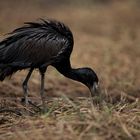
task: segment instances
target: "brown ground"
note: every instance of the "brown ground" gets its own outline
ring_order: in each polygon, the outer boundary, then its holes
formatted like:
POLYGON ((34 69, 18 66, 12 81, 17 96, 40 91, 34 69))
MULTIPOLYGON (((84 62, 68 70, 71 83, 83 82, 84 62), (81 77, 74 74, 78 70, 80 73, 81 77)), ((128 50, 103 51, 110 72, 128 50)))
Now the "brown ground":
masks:
MULTIPOLYGON (((20 100, 23 95, 21 84, 27 73, 27 71, 22 71, 16 74, 10 79, 6 79, 4 82, 0 83, 0 109, 9 109, 19 111, 22 113, 22 117, 14 113, 5 112, 0 113, 0 139, 5 140, 26 139, 39 140, 59 140, 63 139, 70 140, 78 139, 89 140, 118 140, 120 139, 127 140, 131 139, 138 140, 140 136, 140 104, 139 100, 140 96, 140 45, 140 15, 139 2, 137 1, 111 2, 107 4, 89 4, 81 5, 77 2, 76 4, 64 5, 59 4, 55 6, 51 6, 54 4, 47 5, 43 0, 39 1, 38 0, 26 2, 22 0, 20 1, 13 0, 9 1, 8 0, 0 2, 0 31, 1 39, 4 38, 4 34, 23 24, 24 21, 36 21, 36 19, 50 17, 62 21, 68 25, 73 32, 75 41, 74 49, 72 55, 71 60, 73 67, 79 67, 88 66, 93 68, 97 73, 100 79, 101 89, 101 93, 100 97, 95 97, 96 104, 92 105, 89 98, 90 94, 87 88, 81 84, 65 78, 57 72, 54 68, 50 67, 46 74, 45 91, 47 103, 50 111, 44 115, 40 115, 35 108, 29 106, 30 116, 25 115, 24 107, 20 102, 20 100)), ((39 86, 40 82, 37 70, 33 75, 29 83, 29 93, 30 99, 40 105, 39 86)))

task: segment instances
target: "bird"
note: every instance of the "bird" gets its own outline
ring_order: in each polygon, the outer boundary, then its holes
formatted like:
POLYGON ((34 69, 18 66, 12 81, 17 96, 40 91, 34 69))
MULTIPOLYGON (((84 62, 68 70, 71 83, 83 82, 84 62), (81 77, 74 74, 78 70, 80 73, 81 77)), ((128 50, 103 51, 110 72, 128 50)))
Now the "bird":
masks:
POLYGON ((52 19, 40 19, 40 21, 30 22, 25 22, 24 25, 13 30, 12 32, 8 33, 8 37, 7 37, 0 42, 0 81, 3 81, 7 77, 11 76, 15 73, 20 70, 27 69, 28 73, 25 79, 22 84, 24 96, 24 100, 26 105, 28 104, 28 82, 31 76, 32 72, 36 69, 38 69, 41 77, 41 84, 40 93, 42 104, 44 111, 46 108, 45 101, 44 88, 45 74, 47 70, 48 66, 53 66, 59 72, 66 77, 71 79, 82 83, 89 88, 92 98, 98 91, 99 83, 99 79, 95 71, 90 68, 86 67, 82 68, 72 68, 70 58, 73 48, 74 44, 74 40, 73 35, 69 27, 63 23, 59 21, 52 19))

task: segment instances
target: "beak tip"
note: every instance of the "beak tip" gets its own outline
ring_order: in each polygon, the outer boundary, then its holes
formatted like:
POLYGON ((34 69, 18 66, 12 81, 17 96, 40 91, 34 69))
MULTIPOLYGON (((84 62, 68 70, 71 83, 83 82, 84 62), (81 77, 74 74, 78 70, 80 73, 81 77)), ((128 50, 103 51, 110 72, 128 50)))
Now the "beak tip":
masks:
POLYGON ((91 88, 90 86, 90 91, 92 96, 98 95, 99 93, 99 84, 95 82, 91 88))

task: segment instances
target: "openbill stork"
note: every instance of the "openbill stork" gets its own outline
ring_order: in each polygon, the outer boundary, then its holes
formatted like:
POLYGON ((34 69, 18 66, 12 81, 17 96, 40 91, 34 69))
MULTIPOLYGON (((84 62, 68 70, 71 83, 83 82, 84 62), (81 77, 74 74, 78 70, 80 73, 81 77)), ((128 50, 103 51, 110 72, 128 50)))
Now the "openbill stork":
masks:
POLYGON ((69 78, 80 82, 87 86, 90 90, 92 97, 97 92, 98 84, 98 78, 95 72, 90 68, 80 68, 74 69, 71 67, 70 58, 71 53, 73 49, 74 42, 73 35, 69 28, 61 22, 53 20, 45 20, 43 19, 39 22, 29 22, 25 23, 25 25, 12 31, 7 38, 0 42, 0 80, 3 81, 7 76, 11 76, 11 75, 19 70, 25 69, 29 69, 29 72, 26 77, 23 83, 23 87, 25 103, 27 105, 28 101, 28 97, 27 84, 34 69, 39 69, 39 70, 41 77, 41 89, 40 93, 42 101, 43 108, 45 109, 44 86, 45 73, 47 69, 48 66, 50 65, 56 68, 60 73, 69 78))

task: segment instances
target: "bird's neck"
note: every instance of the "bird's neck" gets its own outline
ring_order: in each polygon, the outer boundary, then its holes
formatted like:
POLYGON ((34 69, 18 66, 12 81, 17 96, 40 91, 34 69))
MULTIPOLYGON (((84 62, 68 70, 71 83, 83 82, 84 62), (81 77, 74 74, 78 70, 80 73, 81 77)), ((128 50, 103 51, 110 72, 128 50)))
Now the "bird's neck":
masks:
POLYGON ((80 76, 80 72, 79 74, 78 69, 73 69, 71 66, 71 65, 69 61, 68 62, 64 61, 66 62, 61 65, 60 63, 56 68, 57 70, 66 77, 71 79, 74 80, 81 82, 82 82, 80 76))
POLYGON ((70 68, 70 69, 64 72, 59 72, 62 74, 66 77, 71 79, 74 80, 81 82, 79 74, 77 70, 77 69, 70 68))

